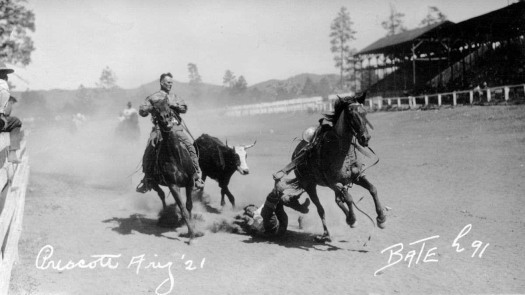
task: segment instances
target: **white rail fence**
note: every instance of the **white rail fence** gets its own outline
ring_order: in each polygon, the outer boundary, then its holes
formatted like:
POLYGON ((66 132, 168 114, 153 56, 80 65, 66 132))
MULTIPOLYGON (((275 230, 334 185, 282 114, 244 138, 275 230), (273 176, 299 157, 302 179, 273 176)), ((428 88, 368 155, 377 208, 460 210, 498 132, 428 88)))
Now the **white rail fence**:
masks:
MULTIPOLYGON (((482 102, 504 101, 525 99, 525 84, 519 84, 517 85, 509 85, 486 88, 479 91, 469 90, 404 97, 393 97, 389 98, 377 97, 373 97, 365 99, 365 106, 372 110, 382 110, 394 108, 405 109, 413 109, 425 106, 434 105, 438 106, 447 105, 455 106, 472 104, 482 102)), ((353 95, 353 93, 331 94, 326 100, 321 97, 301 98, 264 103, 233 106, 234 107, 227 107, 220 112, 228 116, 241 116, 291 112, 305 112, 303 111, 320 112, 331 111, 333 107, 333 101, 339 96, 344 96, 353 95)))
POLYGON ((9 138, 9 133, 0 133, 0 187, 2 188, 0 196, 0 290, 0 294, 8 294, 10 279, 13 265, 18 259, 18 243, 22 230, 22 224, 25 201, 25 197, 29 174, 28 156, 25 151, 25 140, 22 141, 21 148, 18 152, 18 156, 21 160, 21 164, 12 164, 7 161, 7 155, 10 143, 9 138))
POLYGON ((506 102, 510 101, 523 100, 525 99, 525 84, 519 84, 517 85, 509 85, 486 88, 487 89, 456 91, 443 93, 429 94, 416 96, 388 98, 376 97, 370 98, 367 103, 372 110, 380 110, 394 107, 401 108, 418 108, 422 106, 437 105, 435 106, 449 105, 453 106, 460 105, 470 105, 476 103, 488 103, 496 101, 502 101, 506 102))

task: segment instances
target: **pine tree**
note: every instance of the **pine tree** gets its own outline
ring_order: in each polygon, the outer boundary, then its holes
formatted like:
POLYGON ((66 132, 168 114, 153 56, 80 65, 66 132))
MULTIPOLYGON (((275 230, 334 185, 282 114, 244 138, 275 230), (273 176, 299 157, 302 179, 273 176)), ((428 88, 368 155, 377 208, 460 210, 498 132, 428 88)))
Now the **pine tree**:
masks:
POLYGON ((348 44, 351 41, 355 40, 355 36, 356 32, 352 29, 353 23, 347 10, 346 7, 342 7, 337 16, 332 22, 330 29, 331 29, 330 38, 331 36, 331 50, 335 55, 334 57, 335 65, 340 71, 340 83, 341 91, 344 87, 344 81, 343 77, 347 59, 350 54, 350 48, 348 44))
POLYGON ((389 36, 397 34, 403 32, 407 30, 405 26, 404 28, 403 22, 404 24, 403 17, 406 16, 402 13, 397 12, 394 6, 395 5, 390 4, 390 14, 387 20, 382 22, 382 24, 381 24, 386 31, 387 29, 387 36, 389 36))

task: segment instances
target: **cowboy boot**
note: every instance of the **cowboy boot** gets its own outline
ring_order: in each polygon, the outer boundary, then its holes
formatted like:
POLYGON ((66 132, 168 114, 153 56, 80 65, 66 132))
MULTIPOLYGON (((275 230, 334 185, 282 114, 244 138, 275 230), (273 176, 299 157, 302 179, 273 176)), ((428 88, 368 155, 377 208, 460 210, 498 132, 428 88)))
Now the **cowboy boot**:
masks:
POLYGON ((196 171, 194 175, 194 185, 196 189, 203 189, 204 187, 204 181, 202 179, 202 174, 199 168, 197 167, 196 166, 196 171))
POLYGON ((136 189, 136 192, 141 193, 145 193, 151 190, 151 185, 150 187, 149 182, 147 178, 144 178, 139 184, 136 189))

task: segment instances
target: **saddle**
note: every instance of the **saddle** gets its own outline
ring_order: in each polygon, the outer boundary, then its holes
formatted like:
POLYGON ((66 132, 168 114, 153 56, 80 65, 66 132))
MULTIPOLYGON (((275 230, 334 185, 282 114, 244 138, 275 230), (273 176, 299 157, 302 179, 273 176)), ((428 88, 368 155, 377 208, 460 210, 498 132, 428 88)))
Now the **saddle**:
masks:
MULTIPOLYGON (((312 133, 311 140, 303 139, 307 143, 302 149, 297 152, 295 157, 285 167, 273 174, 274 180, 279 180, 289 173, 299 165, 301 165, 305 161, 314 157, 319 161, 321 160, 321 145, 323 141, 322 139, 333 129, 331 125, 327 124, 323 124, 323 118, 319 120, 319 124, 317 128, 312 133), (314 156, 313 151, 318 151, 314 156)), ((307 133, 306 130, 303 134, 307 133)))

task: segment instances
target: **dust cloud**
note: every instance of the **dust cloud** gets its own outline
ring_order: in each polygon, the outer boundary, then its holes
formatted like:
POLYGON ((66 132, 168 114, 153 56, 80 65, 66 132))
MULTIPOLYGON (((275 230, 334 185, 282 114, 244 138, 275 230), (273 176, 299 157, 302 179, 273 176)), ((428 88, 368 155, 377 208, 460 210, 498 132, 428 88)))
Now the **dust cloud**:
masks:
MULTIPOLYGON (((116 116, 97 116, 88 118, 75 129, 70 117, 25 125, 31 131, 27 138, 31 164, 32 176, 52 179, 72 188, 83 187, 91 194, 103 194, 119 200, 117 210, 125 209, 133 212, 155 216, 163 208, 156 193, 152 191, 145 194, 136 193, 135 188, 142 178, 141 161, 152 124, 149 118, 139 118, 141 137, 134 141, 128 141, 118 138, 115 133, 119 121, 116 116)), ((183 117, 194 139, 204 133, 220 138, 224 143, 227 139, 229 145, 247 145, 257 140, 257 144, 249 150, 247 160, 250 171, 249 175, 233 174, 229 187, 236 199, 235 209, 226 197, 224 206, 220 205, 221 196, 217 181, 207 178, 202 202, 195 196, 193 213, 199 215, 198 226, 200 230, 232 232, 232 228, 226 226, 243 207, 250 204, 261 206, 274 185, 272 174, 286 165, 289 161, 298 137, 306 127, 317 121, 316 116, 286 114, 271 116, 261 116, 237 118, 226 117, 217 112, 209 112, 204 115, 197 110, 192 110, 190 104, 190 112, 183 117)), ((306 231, 319 232, 321 227, 315 206, 311 205, 309 214, 304 215, 287 208, 290 221, 290 228, 300 229, 298 219, 302 216, 301 228, 306 231)), ((331 191, 320 188, 321 199, 327 214, 338 218, 327 219, 329 226, 341 224, 344 217, 339 209, 335 207, 331 191)), ((174 199, 164 187, 167 204, 174 204, 174 199)), ((302 203, 306 197, 305 193, 301 198, 302 203)), ((185 189, 181 189, 182 197, 185 189)))

